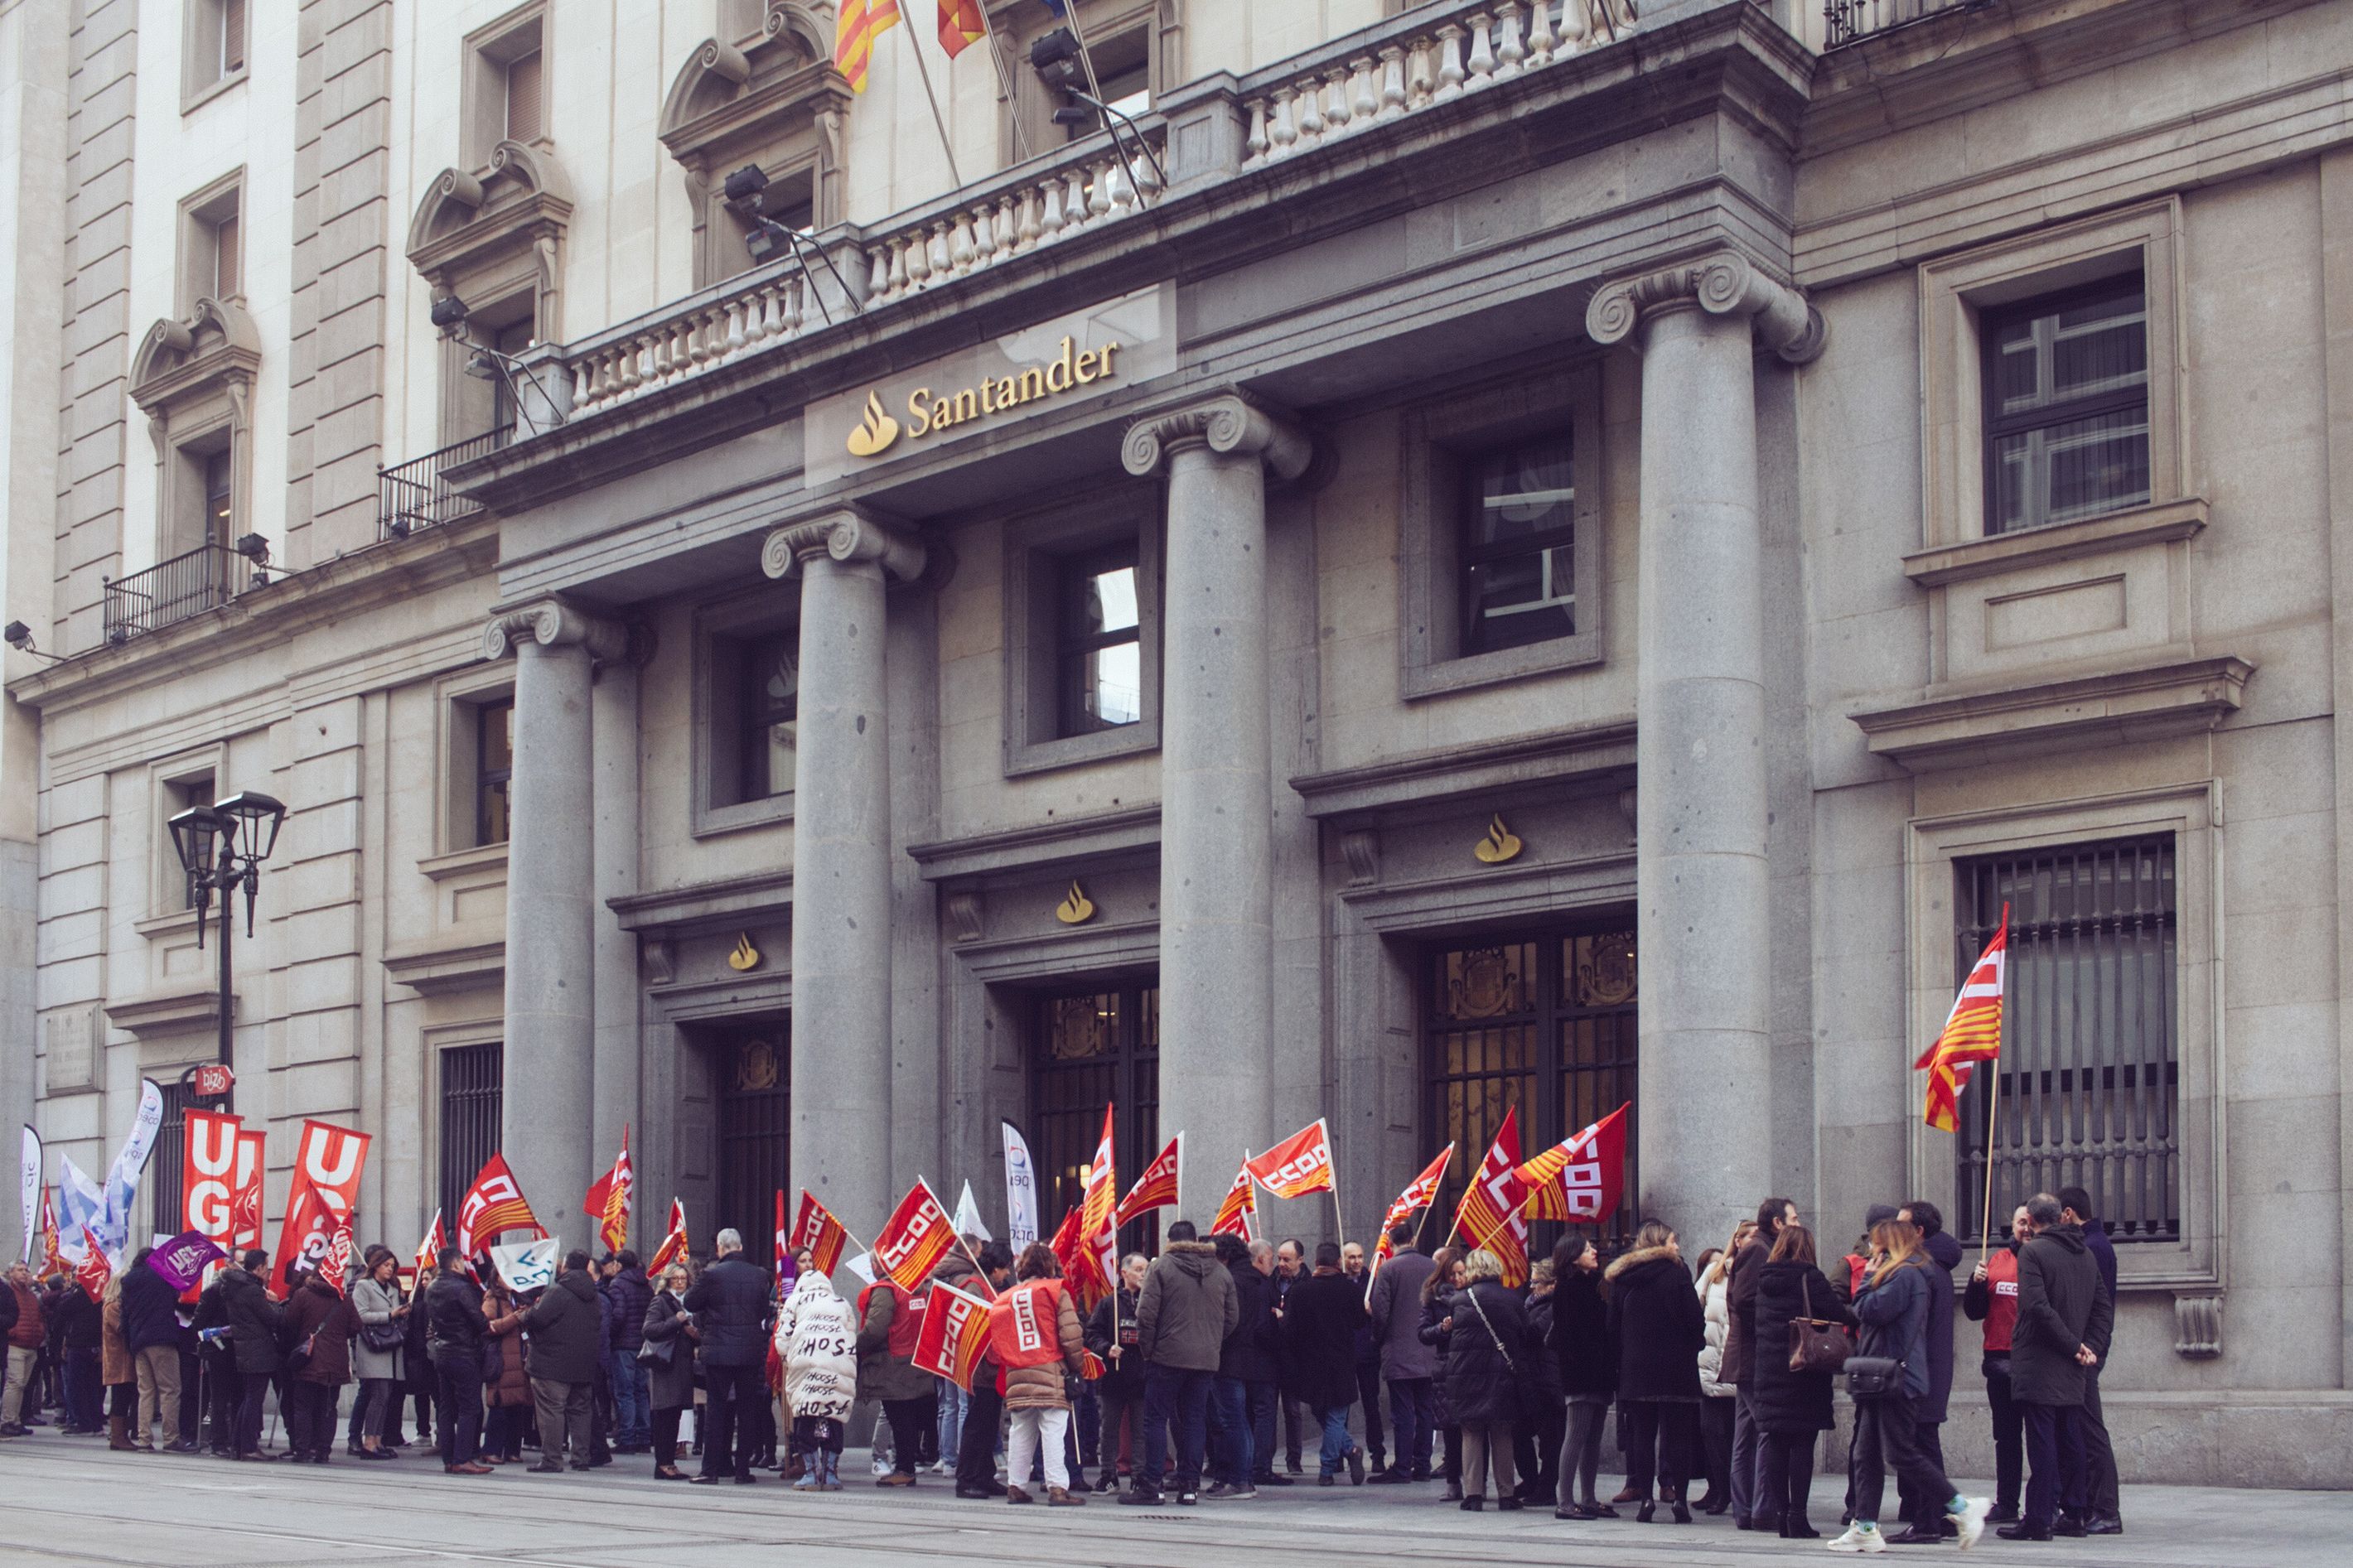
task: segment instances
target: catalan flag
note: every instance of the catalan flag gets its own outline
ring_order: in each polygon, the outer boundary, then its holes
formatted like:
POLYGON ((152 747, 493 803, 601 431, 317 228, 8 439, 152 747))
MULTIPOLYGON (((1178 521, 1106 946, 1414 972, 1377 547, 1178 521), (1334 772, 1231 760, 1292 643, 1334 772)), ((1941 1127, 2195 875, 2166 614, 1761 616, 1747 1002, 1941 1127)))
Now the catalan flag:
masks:
POLYGON ((607 1251, 617 1251, 627 1245, 634 1181, 628 1148, 628 1128, 625 1123, 618 1156, 610 1170, 590 1187, 584 1200, 584 1212, 598 1220, 599 1236, 607 1251))
POLYGON ((863 92, 875 38, 902 19, 897 0, 841 0, 837 20, 837 36, 834 64, 854 91, 863 92))
POLYGON ((1923 1119, 1929 1125, 1951 1133, 1958 1131, 1957 1097, 1969 1082, 1975 1062, 1996 1060, 2000 1056, 2009 907, 2005 903, 1998 931, 1971 970, 1937 1038, 1914 1065, 1929 1073, 1923 1119))
POLYGON ((937 33, 943 49, 953 59, 966 47, 987 36, 987 26, 982 8, 983 0, 937 0, 937 33))

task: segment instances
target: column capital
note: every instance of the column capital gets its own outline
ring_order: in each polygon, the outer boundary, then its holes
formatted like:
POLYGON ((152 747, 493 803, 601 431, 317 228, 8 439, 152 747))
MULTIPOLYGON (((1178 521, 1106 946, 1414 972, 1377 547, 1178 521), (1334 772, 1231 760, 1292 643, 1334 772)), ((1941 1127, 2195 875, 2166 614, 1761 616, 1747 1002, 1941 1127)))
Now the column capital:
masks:
POLYGON ((1314 451, 1311 440, 1289 417, 1238 392, 1224 392, 1176 409, 1142 418, 1129 427, 1123 441, 1123 463, 1132 475, 1145 478, 1161 470, 1170 452, 1202 444, 1215 453, 1256 455, 1281 479, 1296 479, 1308 469, 1314 451))
POLYGON ((586 614, 566 601, 553 597, 492 614, 484 630, 484 656, 491 660, 501 660, 527 642, 544 647, 580 645, 599 661, 619 658, 629 651, 628 629, 619 623, 586 614))
POLYGON ((1726 250, 1604 284, 1592 298, 1587 314, 1588 331, 1595 342, 1607 346, 1629 338, 1648 318, 1664 311, 1694 308, 1713 315, 1744 315, 1751 320, 1758 342, 1791 364, 1808 364, 1822 352, 1827 326, 1800 291, 1774 279, 1742 254, 1726 250))
POLYGON ((922 575, 927 563, 927 548, 904 525, 862 509, 851 509, 779 527, 767 535, 761 558, 765 574, 773 580, 790 576, 801 563, 823 555, 839 562, 877 560, 888 576, 907 583, 922 575))

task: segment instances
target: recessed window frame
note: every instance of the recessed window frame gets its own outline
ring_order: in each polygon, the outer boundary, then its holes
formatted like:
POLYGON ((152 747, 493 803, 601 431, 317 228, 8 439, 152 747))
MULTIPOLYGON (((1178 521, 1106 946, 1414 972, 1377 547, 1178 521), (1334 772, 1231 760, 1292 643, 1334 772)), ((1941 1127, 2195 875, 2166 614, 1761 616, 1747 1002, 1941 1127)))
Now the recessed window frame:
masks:
POLYGON ((531 136, 520 139, 533 146, 548 142, 554 59, 551 45, 551 10, 544 0, 534 0, 468 34, 463 40, 460 120, 460 166, 474 171, 484 167, 516 120, 509 100, 514 66, 531 56, 538 58, 539 109, 531 136))
POLYGON ((2186 407, 2187 309, 2182 294, 2183 236, 2179 197, 2168 197, 2048 228, 1922 264, 1918 273, 1923 422, 1922 439, 1923 548, 2017 549, 2001 542, 2031 536, 2058 552, 2111 518, 2149 512, 2200 495, 2201 477, 2186 407), (1989 313, 2138 269, 2142 279, 2147 344, 2149 489, 2147 501, 2083 518, 2002 533, 1988 533, 1986 382, 1983 322, 1989 313))
POLYGON ((1012 777, 1158 750, 1161 736, 1163 490, 1158 481, 1125 479, 1063 498, 1006 521, 1004 542, 1005 672, 1003 773, 1012 777), (1062 734, 1063 584, 1071 563, 1133 550, 1136 572, 1139 717, 1134 722, 1062 734))
POLYGON ((1606 458, 1600 360, 1596 356, 1548 372, 1520 374, 1450 391, 1406 408, 1400 427, 1400 696, 1412 700, 1599 664, 1606 658, 1604 537, 1606 458), (1571 443, 1574 497, 1570 547, 1577 596, 1575 629, 1572 635, 1485 649, 1468 649, 1463 630, 1468 595, 1463 543, 1471 484, 1467 460, 1501 447, 1565 430, 1571 443))
POLYGON ((185 0, 183 14, 183 111, 184 115, 248 79, 251 48, 251 0, 185 0))
POLYGON ((1124 540, 1094 550, 1055 558, 1055 623, 1054 633, 1056 740, 1125 728, 1141 721, 1141 564, 1135 542, 1124 540), (1087 713, 1090 683, 1085 674, 1089 658, 1125 646, 1137 648, 1139 679, 1136 718, 1106 721, 1087 713), (1131 574, 1131 591, 1137 595, 1137 614, 1125 626, 1087 628, 1077 625, 1079 584, 1122 573, 1131 574))
POLYGON ((181 860, 168 824, 173 816, 195 805, 208 806, 227 795, 226 747, 214 745, 153 764, 150 770, 149 798, 152 822, 150 919, 193 921, 195 904, 192 880, 181 860))
POLYGON ((492 860, 503 856, 507 847, 505 840, 483 841, 481 751, 484 710, 502 706, 512 707, 515 695, 512 662, 483 666, 441 682, 435 693, 438 713, 436 857, 476 852, 492 860))
POLYGON ((243 232, 243 185, 246 170, 241 166, 219 177, 182 200, 178 226, 178 277, 175 302, 178 316, 191 317, 199 298, 243 301, 246 297, 246 261, 250 250, 243 232), (224 225, 232 254, 224 266, 224 225))
MULTIPOLYGON (((1031 157, 1053 153, 1072 142, 1101 133, 1100 127, 1067 128, 1053 123, 1054 110, 1077 101, 1048 87, 1030 63, 1030 47, 1042 36, 1069 26, 1066 16, 1041 6, 1013 8, 996 17, 998 41, 1011 62, 1012 97, 999 110, 1000 167, 1010 167, 1021 160, 1023 146, 1031 157), (1017 121, 1024 135, 1015 134, 1017 121)), ((1108 46, 1114 49, 1136 34, 1142 33, 1145 53, 1142 69, 1147 105, 1128 111, 1139 121, 1174 86, 1175 53, 1166 46, 1177 25, 1173 5, 1159 0, 1073 0, 1091 55, 1101 55, 1108 46)))
POLYGON ((2148 504, 2148 493, 2116 498, 2095 510, 2056 519, 2044 514, 2038 500, 2036 513, 2014 527, 1999 527, 1999 444, 2011 437, 2052 429, 2080 420, 2137 410, 2141 416, 2145 468, 2148 395, 2146 350, 2148 318, 2146 280, 2136 270, 2031 298, 2021 302, 1980 310, 1978 323, 1981 388, 1984 532, 1989 537, 2025 532, 2127 510, 2148 504), (2117 388, 2043 405, 2022 414, 2006 415, 1999 412, 2000 338, 2004 331, 2021 322, 2035 322, 2123 292, 2127 276, 2138 300, 2143 345, 2143 374, 2137 387, 2117 388))
POLYGON ((692 726, 690 831, 696 838, 786 823, 793 818, 795 790, 786 789, 751 799, 744 795, 742 741, 745 709, 738 665, 745 646, 777 637, 797 641, 799 629, 797 579, 769 584, 698 607, 693 616, 691 711, 692 726))

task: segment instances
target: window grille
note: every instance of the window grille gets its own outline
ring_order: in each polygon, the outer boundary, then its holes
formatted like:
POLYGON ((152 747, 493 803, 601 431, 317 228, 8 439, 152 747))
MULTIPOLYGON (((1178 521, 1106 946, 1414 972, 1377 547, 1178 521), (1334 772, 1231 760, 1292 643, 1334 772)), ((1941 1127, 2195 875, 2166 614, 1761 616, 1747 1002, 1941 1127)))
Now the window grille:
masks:
MULTIPOLYGON (((716 1215, 712 1229, 733 1228, 745 1239, 745 1257, 765 1268, 773 1261, 773 1244, 762 1245, 774 1230, 776 1194, 786 1186, 789 1155, 789 1049, 786 1025, 781 1020, 729 1037, 723 1045, 719 1110, 720 1160, 716 1215)), ((846 1224, 858 1224, 856 1216, 843 1215, 846 1224)), ((787 1223, 794 1194, 787 1194, 787 1223)))
MULTIPOLYGON (((153 1173, 151 1233, 173 1237, 184 1231, 184 1194, 185 1116, 193 1102, 186 1088, 177 1081, 159 1084, 162 1093, 162 1115, 147 1169, 153 1173)), ((131 1239, 133 1253, 145 1240, 134 1235, 131 1239)))
POLYGON ((440 1053, 439 1204, 447 1234, 454 1240, 457 1218, 464 1197, 484 1164, 500 1150, 501 1140, 503 1047, 499 1041, 446 1048, 440 1053))
MULTIPOLYGON (((2088 844, 1965 861, 1957 866, 1956 986, 1965 977, 2010 906, 1998 1126, 1992 1131, 1993 1226, 2006 1235, 2013 1209, 2036 1193, 2083 1185, 2116 1241, 2175 1241, 2180 1235, 2175 841, 2168 836, 2088 844)), ((1983 1215, 1994 1063, 1980 1066, 1960 1100, 1958 1234, 1974 1243, 1983 1215)))
MULTIPOLYGON (((1134 984, 1045 996, 1040 1000, 1030 1088, 1031 1116, 1025 1131, 1037 1166, 1040 1226, 1051 1227, 1083 1198, 1082 1173, 1093 1157, 1101 1137, 1105 1103, 1115 1106, 1114 1136, 1121 1196, 1161 1149, 1158 1116, 1159 998, 1156 984, 1134 984)), ((1122 1228, 1121 1251, 1148 1249, 1157 1234, 1157 1216, 1148 1215, 1122 1228)))

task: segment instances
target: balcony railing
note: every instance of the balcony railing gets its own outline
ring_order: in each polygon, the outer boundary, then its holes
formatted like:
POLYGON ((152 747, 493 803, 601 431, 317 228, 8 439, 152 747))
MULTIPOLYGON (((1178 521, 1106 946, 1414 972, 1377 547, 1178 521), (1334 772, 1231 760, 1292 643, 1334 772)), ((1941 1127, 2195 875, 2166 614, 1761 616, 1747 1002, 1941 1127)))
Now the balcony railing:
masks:
POLYGON ((102 583, 102 631, 108 645, 119 645, 137 635, 153 632, 225 604, 233 596, 241 558, 234 549, 209 543, 131 575, 102 583))
POLYGON ((1824 48, 1833 49, 1945 13, 1981 8, 1992 0, 1826 0, 1824 48))
POLYGON ((479 511, 478 504, 448 486, 443 476, 450 468, 503 447, 512 438, 513 426, 509 423, 407 462, 379 470, 379 538, 403 538, 416 530, 459 521, 479 511))

